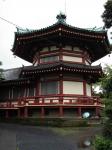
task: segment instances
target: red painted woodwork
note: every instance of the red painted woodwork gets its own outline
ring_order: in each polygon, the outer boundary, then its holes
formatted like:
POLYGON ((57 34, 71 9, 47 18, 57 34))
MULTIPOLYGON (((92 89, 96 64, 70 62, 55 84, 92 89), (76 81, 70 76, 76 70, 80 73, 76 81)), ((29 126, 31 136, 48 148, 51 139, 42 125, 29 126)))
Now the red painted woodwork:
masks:
POLYGON ((44 107, 41 107, 41 118, 44 118, 45 114, 45 112, 44 107))
POLYGON ((63 74, 60 74, 59 79, 59 93, 62 94, 63 94, 63 74))
POLYGON ((50 96, 42 96, 26 97, 20 99, 19 101, 19 98, 15 107, 12 100, 12 102, 11 102, 10 106, 6 104, 9 102, 2 103, 4 102, 0 103, 0 108, 5 109, 7 108, 16 109, 20 107, 24 107, 25 108, 24 111, 24 115, 27 116, 28 112, 26 105, 26 103, 28 107, 33 106, 48 106, 56 104, 56 106, 64 105, 62 106, 70 105, 71 107, 75 105, 76 106, 82 106, 80 107, 84 106, 84 107, 86 106, 93 107, 91 106, 96 107, 103 107, 102 103, 99 97, 93 97, 83 96, 67 95, 54 95, 50 96), (45 100, 46 98, 49 99, 49 102, 46 103, 45 100), (66 98, 65 100, 63 99, 66 98), (68 101, 65 101, 66 100, 68 101))
POLYGON ((24 107, 24 117, 27 118, 28 116, 28 107, 24 107))
POLYGON ((96 107, 95 112, 97 117, 98 115, 99 117, 100 112, 99 111, 99 107, 96 107))
MULTIPOLYGON (((53 62, 40 62, 41 57, 42 58, 45 57, 49 56, 47 57, 52 56, 59 56, 59 62, 61 60, 65 61, 63 60, 63 56, 72 56, 82 58, 82 62, 69 61, 70 63, 74 63, 85 64, 85 60, 88 55, 86 56, 83 52, 73 51, 63 49, 60 50, 60 49, 52 52, 51 51, 45 52, 41 52, 38 54, 38 58, 36 55, 35 58, 39 60, 37 60, 39 65, 39 62, 40 64, 44 64, 55 63, 53 62)), ((56 60, 55 62, 57 62, 56 60)), ((68 62, 67 60, 66 62, 68 62)), ((36 63, 36 60, 35 61, 36 63)))
POLYGON ((78 107, 78 116, 81 117, 82 116, 81 107, 78 107))
POLYGON ((62 117, 63 117, 63 106, 60 106, 59 109, 59 116, 62 117))
POLYGON ((9 110, 6 110, 5 113, 5 118, 9 118, 9 110))
POLYGON ((21 112, 19 108, 17 111, 17 115, 19 119, 21 116, 21 112))
POLYGON ((83 81, 83 93, 85 97, 87 95, 86 82, 87 81, 83 81))

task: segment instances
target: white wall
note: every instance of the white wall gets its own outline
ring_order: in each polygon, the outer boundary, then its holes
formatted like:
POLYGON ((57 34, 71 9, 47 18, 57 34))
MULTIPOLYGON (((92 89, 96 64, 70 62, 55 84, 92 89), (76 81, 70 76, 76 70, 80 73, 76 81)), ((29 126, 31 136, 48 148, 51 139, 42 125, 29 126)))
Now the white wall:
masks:
POLYGON ((86 83, 86 88, 87 96, 91 96, 91 85, 87 84, 86 83))
POLYGON ((50 49, 52 51, 58 49, 56 46, 51 46, 50 49))
POLYGON ((83 95, 83 82, 67 81, 63 81, 63 93, 66 94, 76 94, 83 95))
POLYGON ((72 50, 72 47, 68 45, 63 48, 66 50, 72 50))
POLYGON ((44 47, 41 51, 41 52, 45 52, 49 50, 48 47, 44 47))
POLYGON ((85 63, 86 65, 90 65, 89 62, 85 61, 85 63))
POLYGON ((63 60, 67 61, 78 62, 82 62, 82 58, 78 57, 68 56, 63 56, 63 60))
POLYGON ((73 51, 80 51, 81 53, 82 49, 81 51, 79 47, 73 47, 73 51))

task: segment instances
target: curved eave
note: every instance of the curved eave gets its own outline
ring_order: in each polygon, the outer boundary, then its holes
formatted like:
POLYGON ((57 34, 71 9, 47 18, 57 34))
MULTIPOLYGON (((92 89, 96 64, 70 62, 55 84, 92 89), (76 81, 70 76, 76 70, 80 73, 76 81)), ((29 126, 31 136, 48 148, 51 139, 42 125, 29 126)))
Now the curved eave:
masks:
POLYGON ((17 86, 29 84, 33 82, 33 78, 29 77, 30 78, 20 78, 13 80, 5 80, 0 82, 0 87, 7 86, 12 86, 16 85, 17 86))
POLYGON ((58 39, 59 38, 63 38, 63 35, 66 39, 68 36, 73 39, 72 40, 77 38, 78 41, 78 39, 84 41, 91 43, 92 41, 92 46, 93 44, 95 49, 96 47, 96 52, 98 46, 98 49, 103 49, 98 51, 101 51, 99 57, 97 57, 97 52, 96 53, 95 56, 92 61, 95 61, 108 54, 110 50, 109 49, 110 46, 109 43, 107 36, 107 32, 105 31, 95 31, 84 29, 73 27, 64 23, 59 22, 55 24, 46 28, 44 28, 39 30, 29 31, 25 33, 21 33, 17 32, 15 34, 15 39, 12 51, 13 51, 13 53, 21 58, 22 58, 30 62, 32 62, 32 58, 30 58, 26 55, 28 55, 28 51, 27 54, 23 51, 27 51, 27 45, 36 41, 44 43, 44 40, 48 38, 48 39, 53 37, 50 36, 53 36, 58 39), (20 54, 20 49, 22 49, 22 54, 20 54), (99 43, 100 43, 100 47, 99 48, 99 43), (27 56, 24 56, 25 55, 27 56))
POLYGON ((25 36, 32 36, 34 34, 38 34, 51 31, 51 30, 55 30, 55 29, 60 27, 65 28, 69 30, 81 32, 85 33, 94 34, 92 35, 97 34, 98 35, 99 34, 100 35, 105 33, 107 31, 103 30, 98 31, 94 30, 86 29, 75 27, 63 22, 58 22, 50 26, 36 30, 31 30, 24 32, 17 32, 15 33, 19 36, 27 37, 25 36))
MULTIPOLYGON (((16 32, 15 34, 16 36, 15 41, 18 40, 18 41, 21 40, 26 40, 35 38, 41 36, 51 33, 55 32, 59 30, 60 31, 62 30, 63 31, 72 33, 77 35, 79 34, 86 37, 89 37, 101 39, 106 39, 107 35, 107 32, 103 30, 101 31, 97 31, 84 29, 71 26, 65 23, 60 22, 58 23, 57 23, 53 25, 46 28, 45 28, 38 30, 27 31, 26 33, 22 32, 16 32)), ((108 41, 107 39, 106 42, 108 41)))
POLYGON ((23 69, 21 73, 21 77, 29 76, 34 75, 34 76, 38 74, 46 73, 59 72, 57 71, 66 72, 78 73, 85 74, 89 74, 93 76, 100 77, 102 76, 103 72, 102 73, 102 68, 99 66, 89 66, 81 64, 76 64, 61 62, 56 62, 58 63, 48 64, 43 64, 33 67, 35 66, 30 66, 23 69))

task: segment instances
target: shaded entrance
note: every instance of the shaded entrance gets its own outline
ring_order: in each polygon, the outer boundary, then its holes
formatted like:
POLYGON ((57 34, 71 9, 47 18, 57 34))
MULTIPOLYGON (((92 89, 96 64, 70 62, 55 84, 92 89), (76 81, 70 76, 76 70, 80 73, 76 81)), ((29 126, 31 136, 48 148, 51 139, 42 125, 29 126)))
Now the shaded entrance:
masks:
POLYGON ((59 117, 59 108, 45 108, 47 107, 44 108, 45 112, 45 117, 59 117))
POLYGON ((63 117, 77 117, 78 115, 78 108, 63 108, 63 117))

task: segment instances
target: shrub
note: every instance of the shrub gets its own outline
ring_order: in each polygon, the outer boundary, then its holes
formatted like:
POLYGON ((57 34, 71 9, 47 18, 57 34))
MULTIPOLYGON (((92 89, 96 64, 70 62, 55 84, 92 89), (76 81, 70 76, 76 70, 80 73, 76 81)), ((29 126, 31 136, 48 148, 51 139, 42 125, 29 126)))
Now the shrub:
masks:
POLYGON ((95 140, 95 149, 98 150, 112 150, 112 141, 109 140, 103 137, 99 137, 97 136, 95 140))

